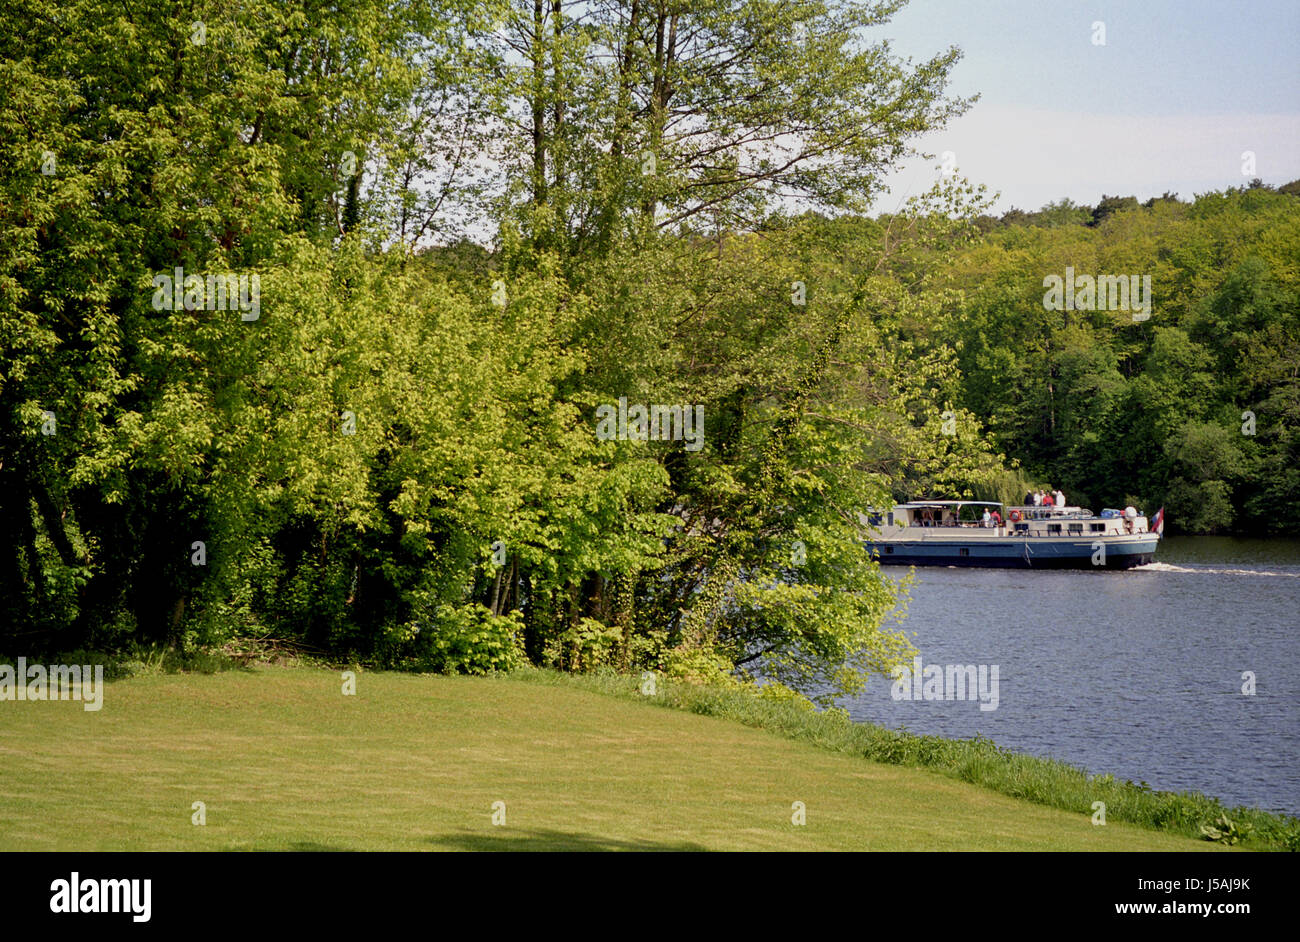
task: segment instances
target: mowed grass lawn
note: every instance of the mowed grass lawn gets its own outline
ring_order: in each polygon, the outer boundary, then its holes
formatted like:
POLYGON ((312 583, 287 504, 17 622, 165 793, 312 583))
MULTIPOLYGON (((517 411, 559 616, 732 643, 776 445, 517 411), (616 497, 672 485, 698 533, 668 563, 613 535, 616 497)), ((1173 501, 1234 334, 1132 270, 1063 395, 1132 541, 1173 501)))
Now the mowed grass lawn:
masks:
POLYGON ((1209 850, 1218 846, 1116 823, 1094 827, 1089 813, 1072 814, 1023 802, 930 772, 873 763, 730 722, 574 689, 510 679, 358 673, 356 696, 342 696, 340 674, 320 669, 263 667, 212 674, 140 676, 106 685, 102 711, 86 713, 79 702, 0 702, 0 850, 1209 850), (191 823, 196 800, 206 804, 206 826, 191 823), (796 800, 806 805, 806 825, 790 821, 796 800), (493 824, 493 803, 505 802, 505 824, 493 824))

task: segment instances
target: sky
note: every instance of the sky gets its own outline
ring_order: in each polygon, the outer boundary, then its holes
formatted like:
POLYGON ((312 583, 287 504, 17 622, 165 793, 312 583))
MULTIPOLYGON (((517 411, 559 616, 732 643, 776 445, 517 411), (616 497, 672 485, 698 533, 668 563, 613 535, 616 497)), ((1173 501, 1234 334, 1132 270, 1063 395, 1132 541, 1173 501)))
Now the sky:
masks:
POLYGON ((907 196, 930 188, 945 150, 952 152, 958 174, 1001 194, 993 209, 1000 214, 1013 206, 1029 211, 1064 197, 1094 206, 1103 194, 1147 198, 1170 191, 1186 201, 1198 193, 1240 186, 1256 176, 1275 186, 1300 178, 1300 0, 1270 0, 1225 2, 1156 0, 913 0, 868 39, 889 38, 894 53, 920 62, 955 44, 964 54, 951 73, 951 94, 981 97, 967 114, 917 141, 935 160, 910 160, 887 178, 892 191, 877 202, 875 211, 893 211, 907 196), (1254 170, 1243 166, 1246 151, 1254 154, 1254 170))

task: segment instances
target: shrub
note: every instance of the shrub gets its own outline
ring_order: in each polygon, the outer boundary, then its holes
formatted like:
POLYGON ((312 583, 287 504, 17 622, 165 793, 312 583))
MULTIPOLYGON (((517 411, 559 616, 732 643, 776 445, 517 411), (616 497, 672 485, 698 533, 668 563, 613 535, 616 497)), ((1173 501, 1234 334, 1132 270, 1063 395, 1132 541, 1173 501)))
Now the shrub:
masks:
POLYGON ((415 647, 414 666, 443 673, 482 674, 513 669, 524 660, 521 641, 522 615, 517 610, 501 616, 493 616, 487 608, 478 604, 455 606, 445 604, 438 607, 431 618, 418 619, 407 624, 399 636, 400 642, 415 647))

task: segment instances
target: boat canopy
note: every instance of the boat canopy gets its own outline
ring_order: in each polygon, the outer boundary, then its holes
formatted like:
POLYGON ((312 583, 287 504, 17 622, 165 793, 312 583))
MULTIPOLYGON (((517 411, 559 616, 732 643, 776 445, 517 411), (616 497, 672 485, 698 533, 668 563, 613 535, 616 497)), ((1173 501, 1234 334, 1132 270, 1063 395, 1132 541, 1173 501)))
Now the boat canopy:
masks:
POLYGON ((1004 506, 1001 502, 985 501, 933 501, 914 501, 897 505, 894 509, 957 508, 973 505, 977 506, 1000 507, 1004 506))

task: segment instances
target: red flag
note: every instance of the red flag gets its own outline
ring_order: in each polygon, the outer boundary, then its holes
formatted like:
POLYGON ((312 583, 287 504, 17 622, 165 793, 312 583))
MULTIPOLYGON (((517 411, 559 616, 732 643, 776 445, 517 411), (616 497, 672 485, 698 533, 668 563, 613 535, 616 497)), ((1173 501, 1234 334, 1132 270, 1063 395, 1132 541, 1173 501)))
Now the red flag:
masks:
POLYGON ((1163 536, 1164 518, 1164 509, 1162 506, 1155 516, 1152 527, 1152 532, 1155 532, 1159 536, 1163 536))

